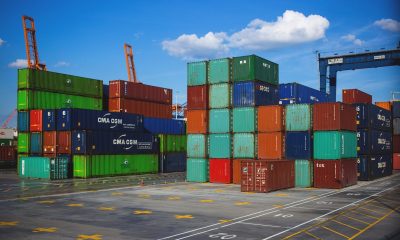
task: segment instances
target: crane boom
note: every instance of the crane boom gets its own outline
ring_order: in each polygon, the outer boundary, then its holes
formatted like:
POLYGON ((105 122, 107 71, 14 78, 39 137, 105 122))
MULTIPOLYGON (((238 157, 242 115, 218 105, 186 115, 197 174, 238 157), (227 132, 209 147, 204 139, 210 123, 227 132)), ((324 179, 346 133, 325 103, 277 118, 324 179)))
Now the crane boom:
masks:
POLYGON ((1 126, 1 128, 7 128, 8 124, 13 118, 17 112, 17 109, 14 109, 10 115, 9 115, 1 126))
POLYGON ((36 33, 34 21, 32 17, 26 16, 22 16, 25 42, 27 58, 28 69, 29 68, 41 70, 47 70, 45 64, 40 63, 39 58, 36 37, 35 33, 36 33))
POLYGON ((132 46, 126 43, 124 45, 124 49, 126 61, 127 70, 128 74, 128 81, 136 83, 139 83, 138 79, 137 81, 135 66, 134 64, 133 55, 132 46))

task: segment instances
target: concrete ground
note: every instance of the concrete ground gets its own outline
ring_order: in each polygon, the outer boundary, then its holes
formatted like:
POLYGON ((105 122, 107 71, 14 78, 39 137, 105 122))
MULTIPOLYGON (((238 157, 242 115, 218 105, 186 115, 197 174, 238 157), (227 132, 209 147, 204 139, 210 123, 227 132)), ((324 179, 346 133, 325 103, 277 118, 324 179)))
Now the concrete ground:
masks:
POLYGON ((291 239, 400 239, 400 173, 371 182, 360 182, 355 186, 339 190, 306 188, 302 189, 298 188, 267 193, 242 193, 238 185, 186 183, 182 173, 83 180, 71 180, 52 182, 33 180, 18 180, 13 172, 1 172, 0 177, 0 239, 8 240, 23 239, 77 239, 81 240, 124 239, 244 239, 248 240, 291 239))

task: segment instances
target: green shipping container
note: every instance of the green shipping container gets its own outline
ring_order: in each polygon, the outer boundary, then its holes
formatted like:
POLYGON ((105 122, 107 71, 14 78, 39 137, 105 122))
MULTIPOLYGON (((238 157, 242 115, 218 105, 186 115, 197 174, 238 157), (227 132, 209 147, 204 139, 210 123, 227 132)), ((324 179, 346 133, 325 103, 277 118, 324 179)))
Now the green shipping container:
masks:
POLYGON ((190 158, 203 158, 207 157, 207 136, 203 134, 188 134, 187 137, 187 156, 190 158))
POLYGON ((177 152, 186 152, 186 147, 187 139, 186 135, 167 135, 161 134, 159 135, 160 141, 160 153, 177 152))
POLYGON ((187 68, 187 74, 188 86, 194 86, 203 85, 207 84, 207 62, 205 61, 201 61, 203 62, 196 62, 188 63, 187 68))
POLYGON ((274 85, 278 85, 279 83, 278 64, 272 62, 262 58, 255 55, 249 55, 251 56, 235 57, 233 59, 233 67, 232 65, 233 73, 233 82, 242 81, 252 81, 257 80, 269 83, 274 85))
POLYGON ((312 187, 313 185, 313 162, 308 160, 302 160, 298 159, 296 160, 295 161, 295 187, 301 187, 303 188, 308 187, 312 187))
POLYGON ((58 157, 54 158, 42 157, 24 157, 19 157, 18 168, 18 173, 21 178, 31 178, 48 179, 53 180, 66 179, 70 176, 69 171, 70 173, 70 159, 67 157, 58 157))
POLYGON ((158 155, 150 155, 141 154, 137 155, 90 155, 92 156, 84 155, 73 155, 73 174, 74 178, 83 178, 100 177, 137 174, 154 173, 158 173, 158 155))
POLYGON ((84 96, 99 98, 102 98, 103 94, 103 81, 99 80, 81 77, 59 73, 26 68, 27 69, 18 69, 18 89, 25 89, 38 90, 84 96))
POLYGON ((209 137, 209 157, 212 158, 231 158, 232 156, 232 150, 231 145, 232 147, 231 140, 231 134, 210 134, 209 137))
POLYGON ((187 161, 187 181, 190 182, 208 182, 209 180, 209 163, 208 159, 202 158, 188 158, 187 161))
POLYGON ((241 132, 256 132, 257 130, 257 108, 251 107, 245 107, 241 108, 234 108, 233 111, 233 131, 234 133, 241 132))
POLYGON ((343 131, 314 131, 314 159, 327 160, 332 159, 334 160, 344 158, 353 158, 357 157, 357 138, 355 132, 343 131))
POLYGON ((225 59, 220 59, 210 60, 209 63, 208 78, 208 82, 211 84, 226 83, 230 82, 231 77, 231 59, 227 58, 223 58, 225 59))
POLYGON ((29 153, 30 145, 29 146, 30 140, 30 134, 28 133, 19 133, 18 136, 18 144, 17 149, 18 153, 29 153))
POLYGON ((39 91, 23 90, 18 90, 18 102, 17 106, 18 110, 43 109, 49 109, 72 108, 76 108, 96 110, 102 110, 102 98, 93 98, 74 95, 71 95, 56 93, 39 91))
POLYGON ((219 84, 211 85, 209 88, 209 107, 212 108, 227 108, 231 106, 231 85, 227 83, 222 83, 224 84, 219 84))
POLYGON ((285 112, 286 130, 289 131, 306 131, 311 130, 312 122, 312 109, 311 105, 307 104, 289 104, 291 105, 286 105, 285 112))
POLYGON ((226 133, 231 132, 232 128, 231 121, 231 115, 230 117, 231 110, 229 109, 211 109, 209 112, 209 132, 212 133, 226 133))
POLYGON ((252 159, 256 158, 255 152, 255 146, 257 146, 255 135, 256 134, 248 133, 235 133, 234 136, 233 142, 233 146, 234 150, 233 155, 234 158, 248 158, 252 159))

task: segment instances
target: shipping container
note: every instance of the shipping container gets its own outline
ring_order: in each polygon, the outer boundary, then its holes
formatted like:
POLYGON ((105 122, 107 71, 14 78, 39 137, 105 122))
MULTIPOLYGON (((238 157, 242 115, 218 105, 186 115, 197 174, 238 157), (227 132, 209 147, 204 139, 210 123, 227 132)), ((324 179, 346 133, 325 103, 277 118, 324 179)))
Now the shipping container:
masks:
POLYGON ((43 133, 43 154, 56 154, 57 146, 57 132, 55 131, 46 131, 44 132, 43 133))
POLYGON ((258 122, 257 120, 258 126, 258 131, 261 132, 275 132, 284 131, 285 129, 285 125, 284 106, 274 105, 272 106, 262 106, 258 107, 258 122))
POLYGON ((394 153, 393 156, 393 170, 400 170, 400 153, 394 153))
POLYGON ((357 113, 357 128, 360 129, 378 129, 386 131, 390 131, 392 126, 391 116, 391 112, 372 104, 355 104, 357 113))
POLYGON ((207 83, 207 68, 208 62, 206 61, 203 61, 199 62, 192 62, 187 64, 187 85, 190 86, 206 85, 207 83))
POLYGON ((248 82, 238 82, 233 85, 233 107, 249 107, 269 105, 274 105, 278 104, 278 96, 279 98, 278 90, 278 86, 267 83, 256 81, 252 81, 248 82))
POLYGON ((252 159, 256 158, 256 150, 255 148, 257 143, 255 138, 255 134, 251 133, 235 133, 233 137, 233 157, 236 158, 248 158, 252 159))
POLYGON ((27 68, 23 69, 18 69, 18 89, 27 89, 47 91, 51 92, 71 94, 91 97, 102 98, 103 92, 103 82, 100 80, 93 79, 53 72, 27 68))
POLYGON ((241 171, 242 175, 241 190, 243 192, 269 192, 281 189, 285 189, 294 187, 295 183, 295 172, 294 161, 289 161, 285 160, 279 161, 248 160, 247 160, 243 160, 241 163, 241 171))
POLYGON ((233 132, 237 133, 238 132, 256 132, 257 130, 257 108, 251 107, 245 107, 241 108, 234 108, 233 111, 233 132))
POLYGON ((233 159, 232 162, 233 166, 232 181, 233 184, 241 184, 241 159, 233 159))
POLYGON ((18 110, 43 109, 49 109, 72 108, 90 109, 97 110, 102 110, 102 98, 95 98, 72 95, 57 93, 40 91, 24 90, 19 90, 17 94, 18 101, 17 108, 18 110))
POLYGON ((393 121, 393 134, 398 135, 400 135, 400 118, 394 118, 393 121))
POLYGON ((218 84, 210 85, 209 90, 209 107, 212 108, 228 108, 232 105, 232 101, 231 96, 232 88, 230 84, 226 83, 221 83, 223 84, 218 84))
POLYGON ((202 158, 188 158, 187 161, 187 177, 186 177, 188 182, 208 182, 209 180, 209 163, 208 159, 202 158))
POLYGON ((209 100, 208 92, 209 86, 207 85, 203 85, 201 86, 188 86, 187 91, 187 109, 190 110, 204 110, 208 109, 209 105, 208 99, 209 100))
POLYGON ((279 104, 283 105, 290 104, 307 104, 324 102, 328 102, 328 95, 320 91, 303 85, 298 83, 288 83, 284 84, 279 84, 279 104))
POLYGON ((313 145, 312 136, 311 132, 305 131, 301 132, 286 132, 285 141, 285 152, 286 158, 291 160, 300 159, 312 159, 313 155, 313 145))
POLYGON ((16 159, 16 148, 13 146, 0 146, 0 161, 15 161, 16 159))
POLYGON ((389 102, 375 102, 375 105, 386 110, 390 111, 392 110, 391 107, 391 102, 387 101, 389 102))
POLYGON ((361 129, 357 131, 357 152, 359 155, 380 154, 391 154, 393 149, 392 146, 392 133, 388 132, 373 130, 369 130, 361 129))
POLYGON ((295 162, 295 187, 305 188, 314 186, 313 185, 313 168, 314 166, 313 161, 308 160, 296 159, 295 162))
POLYGON ((42 127, 43 131, 55 131, 56 129, 56 110, 50 110, 46 109, 48 110, 42 110, 43 114, 42 121, 43 121, 43 125, 42 127))
POLYGON ((357 158, 357 136, 355 132, 343 131, 315 131, 314 134, 314 159, 325 160, 333 159, 332 160, 344 158, 357 158))
POLYGON ((69 178, 70 174, 71 165, 71 161, 70 157, 66 156, 59 156, 55 158, 41 157, 23 157, 19 158, 18 167, 18 173, 21 178, 32 178, 47 179, 54 180, 65 179, 69 178))
POLYGON ((30 135, 30 153, 35 155, 36 154, 41 154, 43 149, 42 148, 42 133, 40 132, 31 132, 30 135))
POLYGON ((342 102, 344 103, 351 104, 360 103, 371 104, 372 102, 372 97, 371 95, 357 89, 343 89, 342 92, 342 102))
POLYGON ((91 154, 95 155, 102 154, 151 154, 159 152, 159 141, 157 137, 152 134, 138 133, 134 133, 126 131, 115 131, 111 132, 99 131, 94 131, 76 130, 72 132, 72 154, 91 154))
POLYGON ((15 146, 13 145, 17 146, 14 144, 14 140, 12 139, 0 139, 0 146, 15 146))
POLYGON ((229 109, 212 109, 210 110, 209 111, 209 132, 212 133, 228 133, 232 131, 231 116, 231 110, 229 109))
POLYGON ((344 130, 355 131, 357 130, 356 115, 356 111, 354 105, 345 104, 337 102, 338 103, 318 103, 313 105, 313 131, 326 130, 344 130))
POLYGON ((231 134, 210 134, 209 137, 209 157, 212 158, 231 158, 232 156, 232 143, 231 134))
POLYGON ((25 132, 29 131, 29 111, 18 111, 17 122, 17 126, 18 132, 25 132))
POLYGON ((208 131, 208 111, 204 110, 188 110, 187 113, 187 133, 191 134, 200 133, 207 133, 208 131))
POLYGON ((172 116, 172 104, 163 104, 143 101, 131 99, 117 98, 109 99, 109 112, 117 112, 137 114, 143 115, 146 117, 163 118, 170 119, 172 116))
POLYGON ((232 161, 231 159, 217 158, 213 158, 209 159, 209 181, 212 183, 225 183, 227 184, 232 183, 232 161))
POLYGON ((74 178, 83 178, 102 177, 124 175, 140 174, 151 173, 158 173, 158 155, 154 154, 140 154, 136 155, 73 155, 73 174, 74 178))
POLYGON ((265 159, 272 160, 281 159, 285 158, 285 133, 283 132, 273 132, 271 133, 258 133, 257 137, 258 147, 257 146, 258 152, 258 159, 265 159))
POLYGON ((231 59, 227 58, 222 58, 224 59, 218 59, 210 60, 208 64, 208 81, 210 84, 227 83, 231 81, 231 59))
POLYGON ((232 62, 233 76, 233 82, 244 81, 252 81, 256 80, 269 83, 275 85, 279 85, 279 68, 278 64, 272 62, 262 58, 255 55, 248 55, 250 56, 234 57, 232 62))
POLYGON ((162 173, 178 172, 182 172, 186 171, 186 152, 172 152, 168 153, 164 153, 160 154, 159 163, 159 172, 162 173))
POLYGON ((393 146, 393 152, 398 153, 396 152, 400 152, 400 135, 394 135, 392 136, 393 140, 392 144, 393 146))
POLYGON ((161 134, 157 136, 159 137, 160 150, 160 153, 164 153, 181 152, 186 152, 187 136, 185 135, 167 135, 161 134))
POLYGON ((103 106, 102 110, 105 111, 109 111, 108 106, 109 108, 109 85, 103 84, 103 106))
POLYGON ((72 148, 71 143, 72 145, 71 140, 72 136, 71 131, 58 131, 56 135, 57 135, 56 144, 56 153, 61 154, 71 154, 72 148))
POLYGON ((392 104, 392 117, 395 118, 400 118, 400 101, 393 101, 392 104))
POLYGON ((181 135, 186 133, 186 125, 185 121, 181 120, 172 119, 168 119, 154 118, 144 117, 144 128, 148 133, 157 134, 168 134, 181 135))
POLYGON ((37 132, 42 131, 43 123, 43 114, 42 110, 32 110, 28 113, 30 114, 29 120, 30 118, 30 131, 32 132, 36 131, 37 132))
POLYGON ((373 155, 375 156, 367 155, 359 155, 357 159, 358 169, 358 180, 364 181, 368 181, 383 177, 388 176, 392 174, 392 154, 388 154, 390 155, 373 155))
POLYGON ((188 134, 187 137, 187 157, 190 158, 204 158, 208 156, 208 150, 207 135, 201 134, 188 134))
POLYGON ((17 149, 18 153, 29 153, 30 146, 29 148, 30 133, 19 133, 18 136, 18 142, 17 149))
POLYGON ((286 131, 307 131, 312 129, 312 106, 308 104, 293 104, 291 105, 287 105, 285 109, 285 123, 286 131))
POLYGON ((15 130, 10 128, 0 128, 0 139, 13 139, 14 137, 15 130))
POLYGON ((153 102, 163 104, 172 104, 172 89, 165 88, 143 84, 144 83, 138 83, 126 81, 118 80, 113 80, 109 82, 109 98, 118 98, 133 99, 142 101, 153 102))
POLYGON ((319 188, 338 189, 357 184, 357 159, 342 159, 340 160, 314 160, 314 187, 319 188))

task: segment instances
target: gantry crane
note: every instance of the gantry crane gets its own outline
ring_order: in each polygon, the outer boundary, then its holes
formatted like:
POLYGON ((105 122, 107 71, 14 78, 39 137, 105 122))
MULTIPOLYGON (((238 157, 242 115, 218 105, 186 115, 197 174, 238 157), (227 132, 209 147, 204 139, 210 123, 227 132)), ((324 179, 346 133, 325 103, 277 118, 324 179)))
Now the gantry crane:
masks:
POLYGON ((46 65, 42 63, 40 63, 39 58, 37 45, 36 38, 36 33, 34 21, 32 17, 26 16, 22 16, 25 42, 27 58, 27 62, 28 68, 36 69, 41 70, 45 70, 46 72, 46 65))
POLYGON ((10 116, 9 114, 8 116, 1 126, 0 128, 7 128, 9 123, 13 118, 17 112, 17 109, 15 109, 11 112, 10 116))
POLYGON ((132 46, 126 43, 124 45, 124 49, 126 61, 127 70, 128 74, 128 81, 136 83, 139 83, 138 79, 137 79, 135 67, 133 57, 133 53, 132 46))

